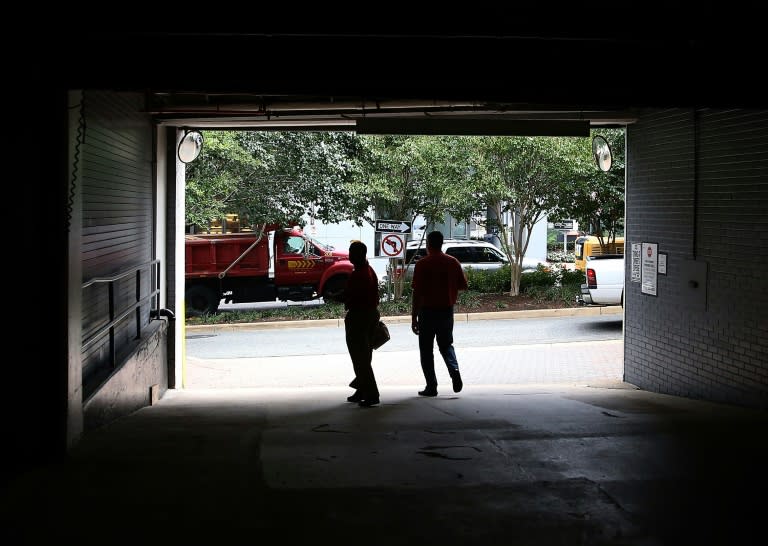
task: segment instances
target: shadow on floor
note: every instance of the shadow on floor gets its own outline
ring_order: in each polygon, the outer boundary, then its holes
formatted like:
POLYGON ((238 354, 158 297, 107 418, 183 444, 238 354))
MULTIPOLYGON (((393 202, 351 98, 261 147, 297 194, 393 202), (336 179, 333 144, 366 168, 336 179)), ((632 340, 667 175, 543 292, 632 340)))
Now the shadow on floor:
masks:
POLYGON ((85 436, 66 461, 30 471, 13 482, 3 494, 3 544, 203 544, 259 543, 268 540, 284 543, 437 544, 486 544, 567 545, 746 544, 761 536, 765 486, 767 413, 647 393, 624 383, 582 387, 551 385, 487 387, 425 400, 406 388, 384 387, 381 406, 363 409, 345 401, 348 390, 331 388, 171 391, 157 404, 85 436))

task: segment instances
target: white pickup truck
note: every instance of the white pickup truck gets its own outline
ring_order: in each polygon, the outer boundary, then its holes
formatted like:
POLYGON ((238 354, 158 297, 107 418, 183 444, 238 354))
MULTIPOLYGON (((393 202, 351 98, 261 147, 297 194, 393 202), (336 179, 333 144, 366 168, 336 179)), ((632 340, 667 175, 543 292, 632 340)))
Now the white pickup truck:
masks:
POLYGON ((581 305, 605 306, 610 305, 623 305, 624 285, 624 256, 620 254, 608 254, 588 257, 586 263, 586 284, 581 284, 581 293, 577 297, 577 302, 581 305))

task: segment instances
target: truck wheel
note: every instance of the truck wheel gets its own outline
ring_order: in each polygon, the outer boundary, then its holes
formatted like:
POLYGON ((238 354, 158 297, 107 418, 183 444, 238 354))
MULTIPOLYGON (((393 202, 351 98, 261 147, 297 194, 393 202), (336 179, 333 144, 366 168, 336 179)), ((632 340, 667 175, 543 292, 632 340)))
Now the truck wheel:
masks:
POLYGON ((344 301, 344 292, 346 287, 347 279, 346 277, 336 276, 327 281, 324 287, 323 296, 324 301, 329 302, 340 303, 344 301))
POLYGON ((220 300, 215 292, 211 289, 205 286, 199 285, 195 285, 186 290, 185 295, 185 312, 187 316, 198 316, 206 314, 212 314, 217 311, 220 300))

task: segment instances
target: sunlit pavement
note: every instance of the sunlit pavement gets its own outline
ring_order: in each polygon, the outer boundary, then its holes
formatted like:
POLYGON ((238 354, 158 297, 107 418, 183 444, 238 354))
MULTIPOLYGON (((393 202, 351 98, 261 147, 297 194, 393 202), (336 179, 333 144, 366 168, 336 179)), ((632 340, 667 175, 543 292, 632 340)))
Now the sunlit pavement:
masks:
MULTIPOLYGON (((580 384, 597 380, 618 381, 622 379, 623 367, 623 342, 618 340, 584 343, 567 343, 461 348, 456 349, 465 389, 469 390, 475 386, 540 383, 569 383, 580 384)), ((349 354, 345 354, 225 359, 199 359, 187 356, 184 377, 184 387, 191 388, 294 387, 342 386, 348 384, 353 374, 349 354)), ((424 380, 420 365, 418 349, 406 351, 375 351, 373 358, 373 368, 379 386, 411 386, 415 391, 423 388, 424 380)), ((440 390, 450 390, 451 380, 436 350, 436 368, 440 390)))
MULTIPOLYGON (((623 340, 572 342, 480 347, 455 347, 465 386, 541 383, 551 382, 581 384, 595 380, 618 381, 623 380, 623 340)), ((351 379, 351 361, 343 346, 334 354, 277 357, 202 359, 186 356, 182 374, 184 388, 292 387, 335 386, 347 385, 351 379)), ((406 386, 423 388, 423 380, 415 338, 412 350, 391 351, 386 347, 373 353, 373 367, 379 386, 406 386)), ((621 314, 621 307, 592 307, 457 315, 456 320, 504 319, 582 315, 621 314)), ((254 330, 276 328, 295 328, 322 326, 343 328, 343 321, 333 320, 199 326, 187 329, 187 333, 214 333, 226 330, 254 330)), ((441 391, 452 383, 436 349, 436 370, 441 391)), ((411 317, 385 317, 388 322, 409 322, 411 317)))

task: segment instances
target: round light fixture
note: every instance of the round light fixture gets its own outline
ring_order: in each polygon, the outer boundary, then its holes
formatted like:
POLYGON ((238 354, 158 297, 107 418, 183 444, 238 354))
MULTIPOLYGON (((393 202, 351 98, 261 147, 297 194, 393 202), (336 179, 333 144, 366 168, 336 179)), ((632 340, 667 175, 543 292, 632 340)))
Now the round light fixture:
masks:
POLYGON ((188 131, 181 140, 178 147, 178 159, 184 163, 189 163, 197 158, 203 146, 203 137, 201 133, 197 131, 188 131))
POLYGON ((612 165, 612 153, 609 145, 606 139, 603 136, 597 135, 592 139, 592 150, 593 156, 598 167, 601 171, 605 172, 609 171, 612 165))

